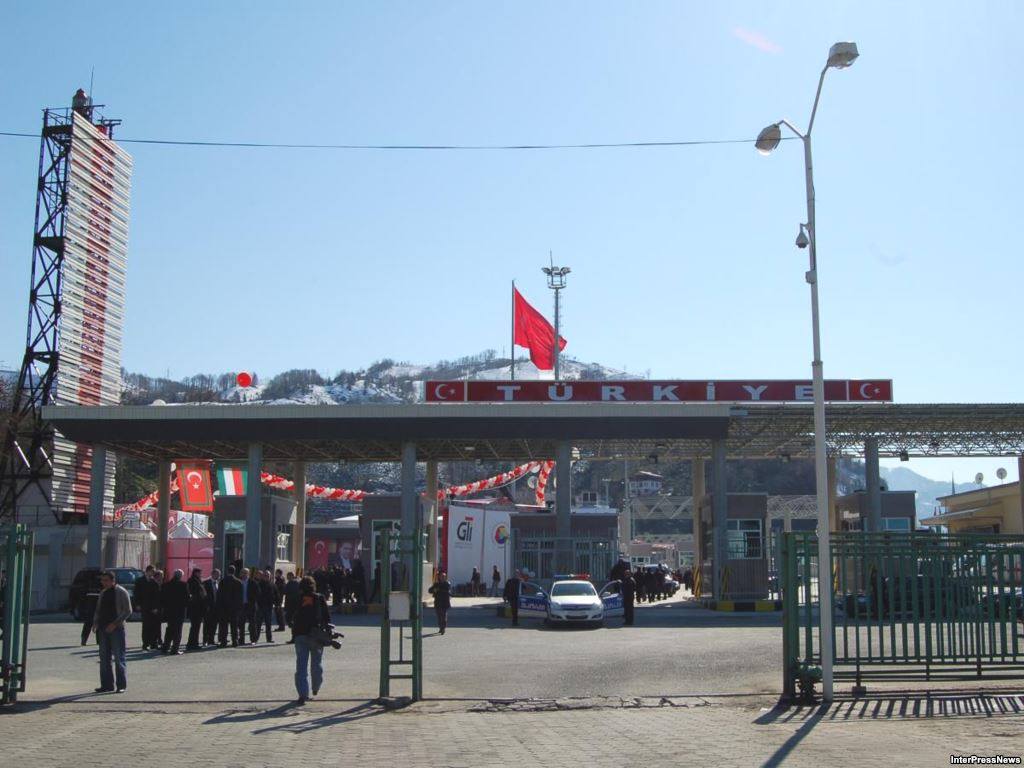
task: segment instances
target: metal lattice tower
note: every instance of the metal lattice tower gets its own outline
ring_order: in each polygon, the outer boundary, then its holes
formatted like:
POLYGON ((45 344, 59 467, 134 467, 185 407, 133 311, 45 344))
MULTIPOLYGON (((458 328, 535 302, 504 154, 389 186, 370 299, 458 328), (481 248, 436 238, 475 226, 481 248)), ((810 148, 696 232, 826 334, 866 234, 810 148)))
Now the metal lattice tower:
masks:
POLYGON ((43 499, 50 500, 49 487, 45 480, 52 476, 53 466, 52 454, 53 430, 42 418, 41 407, 54 403, 58 373, 63 271, 69 174, 75 111, 110 135, 120 120, 93 120, 94 107, 88 99, 74 108, 44 109, 38 176, 26 346, 12 400, 0 461, 0 519, 14 515, 17 500, 34 485, 43 499))

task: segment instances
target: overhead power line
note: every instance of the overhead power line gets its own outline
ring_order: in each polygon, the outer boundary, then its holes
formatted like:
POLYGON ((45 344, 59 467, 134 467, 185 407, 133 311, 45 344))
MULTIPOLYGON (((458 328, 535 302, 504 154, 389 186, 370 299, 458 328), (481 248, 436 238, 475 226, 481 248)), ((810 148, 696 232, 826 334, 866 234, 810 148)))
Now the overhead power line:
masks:
MULTIPOLYGON (((619 142, 560 144, 536 144, 478 145, 456 144, 447 145, 417 144, 315 144, 293 143, 154 139, 120 139, 115 140, 119 144, 136 144, 169 146, 280 149, 362 150, 449 151, 557 150, 562 149, 592 149, 682 147, 739 144, 753 144, 755 139, 733 139, 619 142)), ((38 138, 38 134, 21 132, 0 131, 0 136, 24 138, 38 138)), ((100 137, 101 142, 110 140, 100 137)))

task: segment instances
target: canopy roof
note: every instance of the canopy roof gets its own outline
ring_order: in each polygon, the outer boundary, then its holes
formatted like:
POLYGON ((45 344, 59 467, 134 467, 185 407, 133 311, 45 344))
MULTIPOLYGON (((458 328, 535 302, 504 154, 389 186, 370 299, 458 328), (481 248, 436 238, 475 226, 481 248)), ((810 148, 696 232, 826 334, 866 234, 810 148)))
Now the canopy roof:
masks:
MULTIPOLYGON (((297 405, 59 406, 47 406, 42 414, 66 437, 76 442, 101 444, 118 453, 156 461, 189 457, 244 461, 249 442, 262 442, 265 460, 346 461, 397 461, 404 441, 415 441, 419 460, 520 460, 553 458, 557 442, 569 440, 583 458, 597 459, 658 457, 663 461, 710 456, 712 439, 726 438, 729 458, 792 458, 813 456, 813 416, 811 403, 756 405, 672 403, 485 404, 455 403, 394 405, 297 405)), ((828 405, 826 419, 828 448, 833 455, 861 455, 866 437, 877 437, 882 456, 997 456, 1024 455, 1024 404, 885 404, 845 403, 828 405)))

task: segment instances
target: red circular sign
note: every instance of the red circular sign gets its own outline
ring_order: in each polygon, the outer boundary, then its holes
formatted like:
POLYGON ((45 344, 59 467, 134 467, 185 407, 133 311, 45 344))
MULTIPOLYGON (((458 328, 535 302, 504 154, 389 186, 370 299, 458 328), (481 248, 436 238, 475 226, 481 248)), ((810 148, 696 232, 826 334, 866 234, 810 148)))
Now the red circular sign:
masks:
POLYGON ((251 386, 252 382, 252 375, 245 371, 243 371, 238 373, 236 379, 238 386, 245 388, 251 386))

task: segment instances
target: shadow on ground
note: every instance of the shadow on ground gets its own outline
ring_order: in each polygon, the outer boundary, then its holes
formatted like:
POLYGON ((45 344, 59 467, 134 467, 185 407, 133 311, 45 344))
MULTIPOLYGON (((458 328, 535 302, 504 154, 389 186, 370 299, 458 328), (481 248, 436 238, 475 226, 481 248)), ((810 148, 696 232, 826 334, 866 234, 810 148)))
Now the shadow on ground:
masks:
POLYGON ((984 692, 944 691, 937 690, 926 692, 888 692, 854 698, 838 698, 830 704, 787 707, 780 705, 757 718, 754 723, 761 726, 799 724, 799 728, 765 761, 764 766, 777 766, 782 764, 796 746, 818 725, 862 721, 918 719, 991 718, 1005 716, 1019 716, 1024 714, 1024 693, 1017 691, 984 692))

